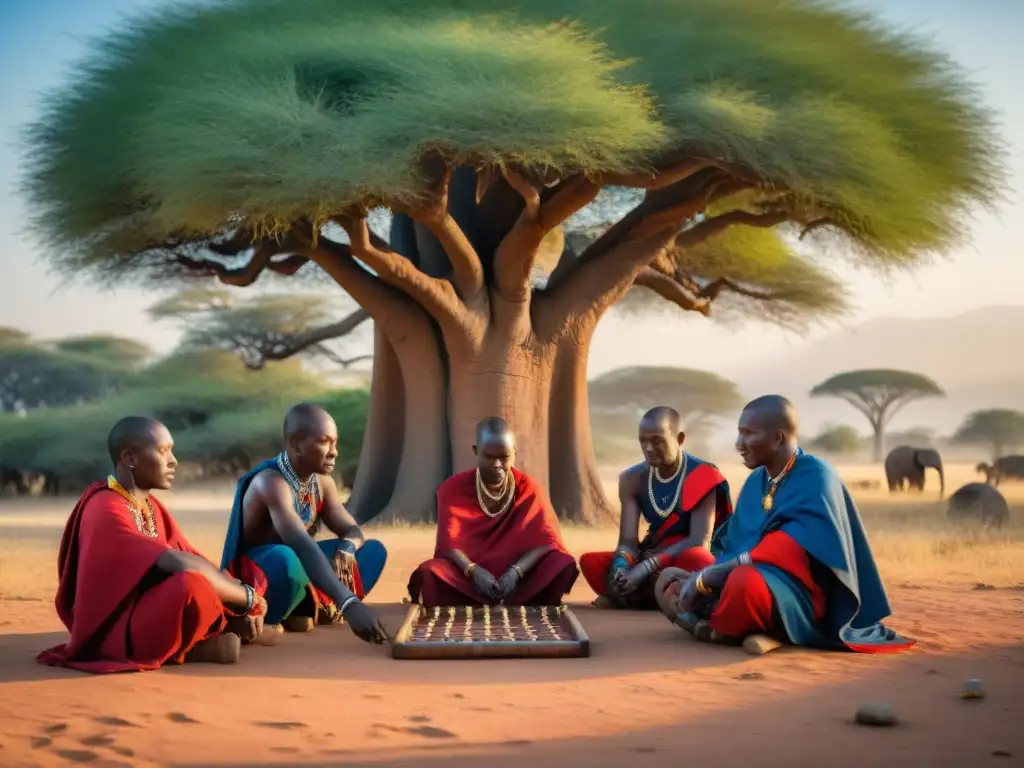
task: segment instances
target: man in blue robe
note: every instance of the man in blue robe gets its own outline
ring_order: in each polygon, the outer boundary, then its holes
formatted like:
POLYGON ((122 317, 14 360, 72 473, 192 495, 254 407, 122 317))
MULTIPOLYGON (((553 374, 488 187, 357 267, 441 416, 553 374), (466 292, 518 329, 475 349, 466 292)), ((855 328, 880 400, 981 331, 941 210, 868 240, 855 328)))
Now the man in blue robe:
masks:
POLYGON ((337 455, 337 427, 332 417, 321 407, 303 403, 290 408, 284 422, 285 449, 276 457, 260 464, 239 480, 222 557, 222 566, 238 578, 247 577, 259 583, 266 578, 267 624, 282 623, 287 630, 310 631, 316 623, 334 623, 344 619, 359 638, 378 644, 388 638, 376 615, 360 601, 379 579, 386 561, 386 550, 379 541, 367 539, 340 499, 339 490, 331 477, 337 455), (338 537, 318 542, 314 538, 322 524, 338 537))
POLYGON ((763 635, 797 645, 871 653, 905 651, 915 643, 880 624, 891 611, 859 514, 847 489, 832 466, 797 447, 797 414, 790 401, 774 394, 756 399, 745 407, 739 419, 737 449, 751 473, 742 488, 732 517, 717 531, 712 542, 715 564, 698 571, 665 570, 655 588, 659 605, 670 619, 700 640, 736 644, 748 636, 763 635))

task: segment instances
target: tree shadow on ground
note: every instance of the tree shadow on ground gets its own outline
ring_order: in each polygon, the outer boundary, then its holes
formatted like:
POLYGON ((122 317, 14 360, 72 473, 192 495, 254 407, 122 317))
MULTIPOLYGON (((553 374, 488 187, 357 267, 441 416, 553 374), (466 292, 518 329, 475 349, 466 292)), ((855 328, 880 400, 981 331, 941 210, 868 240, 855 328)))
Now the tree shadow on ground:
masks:
MULTIPOLYGON (((600 611, 585 605, 572 605, 592 641, 590 658, 554 659, 484 659, 407 661, 391 659, 390 647, 364 644, 344 626, 318 627, 309 634, 284 634, 275 648, 245 647, 239 664, 226 666, 204 664, 169 667, 148 675, 172 675, 177 677, 272 678, 374 682, 406 675, 418 683, 479 685, 482 667, 486 665, 488 682, 551 682, 551 664, 559 665, 560 680, 569 681, 670 670, 675 671, 740 663, 750 658, 737 649, 701 646, 698 653, 693 641, 657 612, 600 611)), ((34 661, 39 651, 67 640, 67 633, 49 633, 0 635, 0 683, 49 679, 63 676, 81 679, 84 673, 47 667, 34 661)), ((374 605, 392 636, 398 630, 409 606, 397 604, 374 605)))
POLYGON ((387 744, 388 733, 415 733, 419 729, 382 727, 380 748, 363 750, 329 747, 321 741, 302 748, 263 744, 261 759, 235 763, 170 763, 175 768, 241 768, 300 763, 308 768, 325 768, 338 765, 383 768, 519 768, 526 763, 535 768, 574 766, 620 768, 624 763, 648 767, 693 764, 704 766, 815 766, 916 765, 945 766, 1014 764, 1024 756, 1024 729, 1019 728, 1019 713, 1024 707, 1024 648, 986 648, 986 656, 918 657, 912 654, 853 679, 786 691, 787 665, 765 664, 763 674, 722 680, 721 686, 738 686, 704 707, 699 697, 688 700, 685 689, 665 707, 681 714, 678 726, 628 731, 625 725, 618 734, 568 738, 532 739, 511 738, 497 743, 471 743, 472 734, 419 733, 421 743, 387 744), (894 728, 856 726, 853 716, 860 702, 880 700, 890 703, 900 720, 894 728), (987 699, 965 702, 956 695, 965 673, 987 679, 987 699), (740 706, 724 704, 740 698, 740 706), (279 761, 266 753, 280 753, 279 761))

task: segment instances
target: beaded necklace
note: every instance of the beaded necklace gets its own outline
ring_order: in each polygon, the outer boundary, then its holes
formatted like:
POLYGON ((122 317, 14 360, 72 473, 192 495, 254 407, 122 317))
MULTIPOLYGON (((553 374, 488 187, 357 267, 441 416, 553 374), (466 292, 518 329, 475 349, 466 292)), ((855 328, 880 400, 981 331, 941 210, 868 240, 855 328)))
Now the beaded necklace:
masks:
POLYGON ((768 487, 762 501, 762 506, 765 512, 769 512, 773 509, 774 503, 774 497, 781 482, 789 472, 794 464, 796 459, 796 452, 788 460, 783 469, 776 478, 769 477, 768 487))
POLYGON ((687 463, 687 454, 681 450, 677 467, 670 477, 663 479, 657 467, 650 467, 648 474, 648 489, 649 499, 653 509, 664 520, 678 505, 684 480, 687 463), (665 483, 670 483, 678 478, 672 499, 667 508, 663 510, 658 503, 654 491, 654 482, 656 474, 658 482, 665 483))
POLYGON ((108 488, 114 491, 125 500, 138 531, 152 538, 158 538, 158 533, 156 526, 155 517, 151 503, 148 497, 142 503, 121 485, 114 476, 110 474, 107 481, 108 488))
POLYGON ((476 486, 478 503, 483 512, 490 517, 498 517, 509 509, 515 496, 515 480, 511 471, 506 473, 506 479, 501 490, 496 495, 491 493, 487 487, 478 468, 476 472, 476 486), (489 499, 493 502, 501 502, 500 506, 496 511, 492 512, 485 499, 489 499))
POLYGON ((279 470, 292 490, 295 508, 298 515, 308 531, 316 528, 318 522, 317 517, 318 502, 320 497, 317 477, 315 473, 305 482, 301 482, 291 464, 286 451, 282 451, 276 459, 279 470))

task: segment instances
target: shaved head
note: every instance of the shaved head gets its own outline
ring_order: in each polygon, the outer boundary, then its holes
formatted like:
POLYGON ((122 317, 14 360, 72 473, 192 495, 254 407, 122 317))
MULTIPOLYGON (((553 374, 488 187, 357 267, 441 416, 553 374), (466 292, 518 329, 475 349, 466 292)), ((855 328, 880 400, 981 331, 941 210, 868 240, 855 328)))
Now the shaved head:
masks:
POLYGON ((485 483, 491 487, 501 486, 506 480, 515 458, 515 437, 511 427, 504 419, 493 417, 480 421, 476 428, 476 440, 473 448, 478 460, 478 470, 485 483))
POLYGON ((331 475, 335 468, 335 462, 338 455, 338 436, 336 423, 329 413, 320 406, 309 403, 299 403, 288 410, 284 420, 283 431, 289 459, 296 473, 302 478, 315 474, 331 475))
POLYGON ((333 420, 329 413, 320 406, 309 403, 299 403, 288 410, 285 417, 283 428, 284 437, 286 441, 290 439, 301 439, 309 436, 313 433, 321 431, 324 424, 333 420))
POLYGON ((128 416, 118 421, 108 434, 108 451, 112 462, 116 465, 125 451, 136 451, 145 447, 153 441, 156 428, 164 426, 154 418, 139 416, 128 416))
POLYGON ((742 410, 758 414, 766 427, 784 432, 788 436, 792 437, 796 435, 799 425, 797 411, 791 401, 780 395, 766 395, 752 400, 742 410))
POLYGON ((669 471, 678 464, 685 436, 681 428, 681 416, 675 409, 667 406, 658 406, 647 411, 640 420, 638 431, 639 443, 645 459, 652 468, 669 471))
POLYGON ((752 401, 746 405, 740 415, 738 426, 737 449, 749 470, 765 466, 773 477, 777 474, 796 449, 796 438, 799 424, 796 409, 788 399, 779 395, 766 395, 752 401))
POLYGON ((485 445, 502 444, 514 449, 515 438, 511 426, 503 418, 493 417, 479 422, 476 428, 476 444, 478 448, 485 445))
POLYGON ((681 416, 675 409, 667 406, 657 406, 647 411, 641 419, 641 423, 651 426, 662 426, 674 434, 680 432, 681 420, 681 416))

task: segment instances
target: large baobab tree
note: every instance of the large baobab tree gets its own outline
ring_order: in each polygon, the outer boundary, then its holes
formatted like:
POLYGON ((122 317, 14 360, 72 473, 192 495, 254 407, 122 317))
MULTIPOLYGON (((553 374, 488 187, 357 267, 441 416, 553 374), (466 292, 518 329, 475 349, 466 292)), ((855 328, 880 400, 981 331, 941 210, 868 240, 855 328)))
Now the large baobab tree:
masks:
POLYGON ((699 314, 730 298, 796 311, 836 309, 842 290, 810 261, 822 244, 876 267, 911 266, 964 234, 964 213, 996 199, 1003 167, 990 115, 957 65, 916 38, 886 30, 869 15, 808 0, 769 3, 758 0, 348 0, 231 0, 213 5, 158 9, 102 39, 29 130, 28 192, 41 238, 66 271, 121 276, 207 275, 242 286, 264 273, 292 274, 312 262, 363 308, 376 324, 372 406, 352 507, 360 515, 429 516, 436 486, 448 473, 470 466, 473 425, 494 414, 511 419, 520 434, 519 464, 547 487, 563 516, 583 520, 607 511, 590 446, 585 374, 591 337, 600 318, 635 286, 699 314), (638 201, 538 276, 541 246, 608 190, 636 191, 638 201), (394 213, 389 233, 372 229, 368 218, 383 207, 394 213))
POLYGON ((831 377, 813 388, 810 393, 812 397, 832 396, 845 400, 867 418, 871 426, 873 437, 873 461, 881 462, 885 452, 885 430, 892 418, 906 405, 922 398, 944 396, 943 390, 930 377, 911 372, 888 369, 871 369, 846 372, 831 377))

